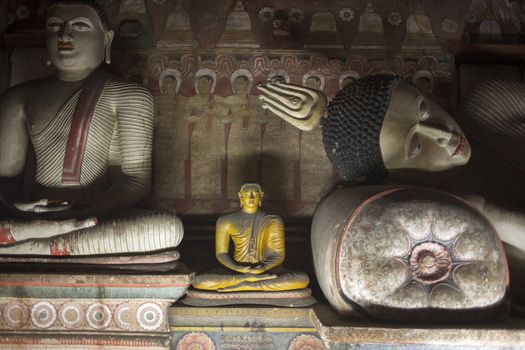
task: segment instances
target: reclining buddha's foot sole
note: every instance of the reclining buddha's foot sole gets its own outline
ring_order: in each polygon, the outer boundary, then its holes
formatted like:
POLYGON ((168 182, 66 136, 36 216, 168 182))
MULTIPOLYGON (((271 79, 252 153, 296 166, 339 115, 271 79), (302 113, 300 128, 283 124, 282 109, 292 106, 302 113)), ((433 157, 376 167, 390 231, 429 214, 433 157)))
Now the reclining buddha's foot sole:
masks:
POLYGON ((208 306, 237 305, 249 304, 256 305, 269 305, 285 307, 305 307, 315 304, 316 300, 311 295, 311 290, 307 288, 303 289, 286 291, 259 291, 218 293, 220 292, 198 290, 192 289, 187 291, 187 296, 179 302, 186 305, 203 307, 208 306))

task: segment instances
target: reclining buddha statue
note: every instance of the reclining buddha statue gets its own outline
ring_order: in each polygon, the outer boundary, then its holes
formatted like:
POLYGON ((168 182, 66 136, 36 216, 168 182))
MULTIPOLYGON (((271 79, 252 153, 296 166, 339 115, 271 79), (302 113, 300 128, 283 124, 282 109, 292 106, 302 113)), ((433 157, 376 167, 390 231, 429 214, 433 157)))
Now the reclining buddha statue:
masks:
POLYGON ((509 275, 506 258, 501 241, 525 253, 525 214, 504 209, 477 196, 459 197, 431 189, 399 185, 384 185, 389 171, 403 169, 437 172, 468 164, 472 149, 463 131, 452 117, 438 105, 396 75, 374 75, 355 80, 343 88, 329 104, 320 91, 278 82, 260 85, 262 106, 306 132, 321 123, 325 153, 338 172, 352 187, 336 190, 321 201, 314 215, 312 230, 312 246, 316 273, 324 293, 334 308, 343 313, 357 312, 384 319, 413 320, 474 320, 491 319, 505 312, 506 297, 509 275))
MULTIPOLYGON (((328 105, 326 96, 320 91, 280 82, 267 83, 258 87, 263 93, 260 97, 262 101, 262 108, 269 110, 298 128, 307 131, 312 130, 320 124, 322 128, 325 153, 340 175, 350 184, 357 185, 383 183, 391 170, 410 169, 428 172, 438 172, 465 165, 469 162, 472 150, 467 138, 458 124, 443 108, 396 75, 374 75, 357 79, 340 90, 335 98, 328 105)), ((481 196, 464 196, 469 202, 483 212, 496 228, 503 241, 525 252, 525 230, 519 228, 525 225, 525 216, 513 211, 507 211, 485 200, 481 196)))
POLYGON ((0 255, 74 256, 146 253, 177 247, 183 237, 183 227, 177 216, 129 209, 147 196, 150 190, 153 125, 154 115, 152 97, 146 89, 114 78, 100 67, 102 62, 110 63, 113 31, 109 29, 109 22, 101 6, 94 0, 58 0, 50 2, 46 12, 46 41, 51 63, 56 67, 57 75, 17 85, 0 96, 0 194, 4 219, 0 220, 0 255))

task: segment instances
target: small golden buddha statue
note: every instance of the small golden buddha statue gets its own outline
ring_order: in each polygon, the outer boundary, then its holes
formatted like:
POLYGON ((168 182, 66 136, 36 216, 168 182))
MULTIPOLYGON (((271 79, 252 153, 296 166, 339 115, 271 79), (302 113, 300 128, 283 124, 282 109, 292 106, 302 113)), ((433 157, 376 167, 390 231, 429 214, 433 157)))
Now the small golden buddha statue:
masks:
POLYGON ((216 223, 216 258, 224 267, 197 275, 193 287, 197 289, 208 290, 215 290, 219 292, 254 291, 282 291, 306 288, 310 280, 305 273, 286 270, 281 267, 285 256, 284 231, 283 221, 279 216, 266 214, 259 209, 264 194, 259 184, 247 183, 242 186, 239 195, 241 210, 237 212, 221 216, 216 223), (229 252, 230 238, 233 242, 234 248, 233 255, 229 252))

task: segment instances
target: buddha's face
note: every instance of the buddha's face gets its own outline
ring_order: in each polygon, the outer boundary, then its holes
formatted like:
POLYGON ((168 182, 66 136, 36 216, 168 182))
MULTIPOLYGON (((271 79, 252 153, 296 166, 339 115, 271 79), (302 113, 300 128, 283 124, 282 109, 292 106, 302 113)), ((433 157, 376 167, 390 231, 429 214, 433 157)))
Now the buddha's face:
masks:
POLYGON ((200 77, 198 81, 198 90, 199 94, 203 95, 207 95, 211 93, 211 89, 212 85, 213 82, 211 78, 207 76, 202 76, 204 77, 200 77))
POLYGON ((236 78, 235 77, 233 84, 234 93, 238 95, 244 95, 248 93, 248 78, 244 76, 240 76, 236 78))
POLYGON ((429 95, 432 91, 432 81, 427 77, 420 77, 414 82, 417 88, 422 92, 427 95, 429 95))
POLYGON ((238 193, 240 201, 241 206, 245 212, 255 212, 262 203, 263 194, 257 186, 244 186, 240 192, 238 193))
POLYGON ((350 77, 346 77, 341 83, 340 89, 344 88, 346 86, 351 83, 354 79, 355 78, 350 77))
POLYGON ((163 92, 166 94, 175 93, 176 86, 176 82, 175 78, 171 76, 168 76, 163 79, 163 92))
POLYGON ((461 129, 448 113, 435 103, 421 94, 416 88, 404 83, 400 83, 393 90, 388 109, 384 119, 380 134, 380 145, 383 161, 387 169, 415 169, 427 171, 441 171, 457 166, 466 164, 470 158, 471 148, 461 129))
POLYGON ((321 81, 319 78, 315 77, 311 77, 307 78, 305 83, 306 87, 313 89, 319 90, 321 86, 321 81))
POLYGON ((282 83, 286 83, 286 79, 283 76, 277 75, 272 78, 269 80, 273 83, 278 83, 278 82, 282 83))
POLYGON ((106 51, 110 49, 111 42, 113 38, 113 32, 104 28, 95 10, 88 6, 82 5, 58 5, 48 9, 46 24, 46 39, 48 51, 52 62, 58 70, 69 71, 74 71, 90 69, 96 69, 104 59, 106 51))

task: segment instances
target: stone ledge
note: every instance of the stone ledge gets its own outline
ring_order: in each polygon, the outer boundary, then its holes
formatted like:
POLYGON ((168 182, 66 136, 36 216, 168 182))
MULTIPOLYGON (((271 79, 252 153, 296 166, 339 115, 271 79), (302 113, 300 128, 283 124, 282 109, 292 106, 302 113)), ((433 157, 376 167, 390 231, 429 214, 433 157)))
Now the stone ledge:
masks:
POLYGON ((168 334, 160 335, 153 335, 146 333, 140 333, 124 335, 119 335, 108 333, 96 333, 90 332, 65 334, 60 332, 51 333, 32 332, 0 332, 0 349, 53 350, 78 349, 87 350, 112 349, 133 350, 165 350, 169 349, 170 338, 168 334))
POLYGON ((187 350, 196 348, 201 349, 261 349, 296 350, 301 349, 324 350, 325 348, 318 336, 311 320, 312 308, 252 307, 189 307, 177 305, 169 309, 169 317, 172 340, 172 349, 187 350))
POLYGON ((514 348, 525 349, 525 318, 513 318, 503 321, 489 323, 446 325, 419 325, 373 323, 357 318, 359 316, 343 318, 335 313, 328 305, 318 305, 312 313, 312 320, 320 337, 329 349, 347 349, 350 344, 354 346, 359 345, 359 349, 379 349, 383 348, 394 349, 469 349, 502 349, 514 348))

